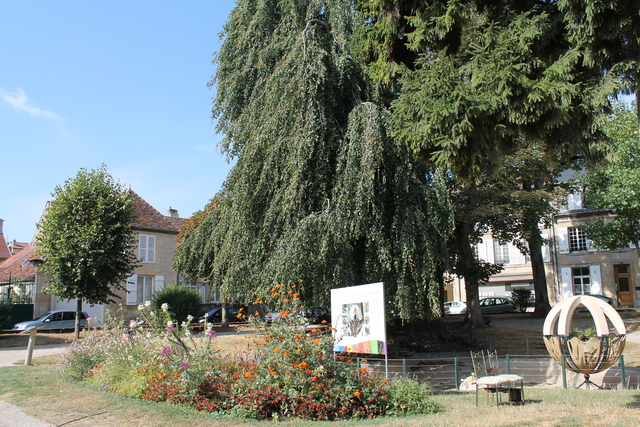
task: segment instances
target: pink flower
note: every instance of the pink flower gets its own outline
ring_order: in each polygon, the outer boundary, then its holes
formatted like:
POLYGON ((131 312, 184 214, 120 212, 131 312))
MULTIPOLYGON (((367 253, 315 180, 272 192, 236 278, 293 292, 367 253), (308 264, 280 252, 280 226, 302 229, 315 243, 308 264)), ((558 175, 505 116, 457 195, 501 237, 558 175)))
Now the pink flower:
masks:
POLYGON ((177 330, 177 328, 173 326, 170 326, 166 328, 166 331, 169 333, 171 333, 177 330))
POLYGON ((164 357, 166 358, 170 356, 171 352, 171 351, 170 347, 163 347, 162 353, 162 357, 164 357))
POLYGON ((186 362, 184 362, 178 367, 181 369, 186 371, 190 366, 190 364, 186 362))
POLYGON ((206 337, 209 338, 215 338, 217 335, 216 331, 212 330, 208 330, 206 333, 206 337))

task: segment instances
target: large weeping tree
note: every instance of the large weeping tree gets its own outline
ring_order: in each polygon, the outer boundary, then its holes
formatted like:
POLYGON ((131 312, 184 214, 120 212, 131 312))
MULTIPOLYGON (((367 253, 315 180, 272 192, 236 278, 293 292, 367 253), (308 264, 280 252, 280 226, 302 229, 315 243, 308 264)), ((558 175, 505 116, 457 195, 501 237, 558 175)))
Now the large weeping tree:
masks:
POLYGON ((195 277, 207 277, 220 288, 225 299, 237 294, 246 299, 265 295, 275 282, 299 281, 303 301, 308 304, 327 304, 330 288, 383 281, 389 301, 405 320, 423 313, 428 316, 437 311, 438 283, 435 271, 441 271, 448 257, 443 249, 452 230, 451 209, 441 172, 432 171, 417 163, 406 146, 393 140, 388 133, 390 114, 380 105, 376 89, 365 79, 362 70, 349 54, 348 39, 351 33, 352 9, 349 1, 240 0, 232 12, 223 32, 224 41, 217 57, 218 70, 211 83, 217 90, 212 116, 218 119, 218 130, 224 134, 223 151, 237 160, 221 191, 210 206, 182 234, 175 260, 175 267, 195 277))

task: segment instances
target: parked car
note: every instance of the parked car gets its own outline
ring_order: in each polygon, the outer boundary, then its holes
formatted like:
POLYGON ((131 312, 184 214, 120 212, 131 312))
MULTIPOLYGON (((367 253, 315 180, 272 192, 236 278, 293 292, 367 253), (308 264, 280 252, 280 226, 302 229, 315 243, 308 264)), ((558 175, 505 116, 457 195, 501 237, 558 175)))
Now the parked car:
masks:
MULTIPOLYGON (((232 323, 236 323, 245 322, 246 318, 243 314, 245 309, 241 307, 227 307, 227 322, 232 323)), ((222 307, 218 307, 210 310, 206 313, 208 323, 222 323, 222 307)), ((205 318, 204 315, 198 319, 197 324, 201 326, 204 322, 205 318)))
MULTIPOLYGON (((29 321, 20 322, 14 325, 12 331, 22 331, 32 327, 42 326, 41 330, 75 330, 75 318, 76 312, 67 310, 56 310, 47 312, 29 321)), ((85 328, 87 324, 88 314, 83 311, 80 314, 80 327, 85 328)))
POLYGON ((444 303, 444 309, 445 315, 459 315, 466 314, 467 306, 465 302, 459 301, 450 301, 444 303))
POLYGON ((491 297, 479 300, 480 309, 482 314, 487 314, 508 313, 516 311, 516 307, 514 303, 510 300, 506 298, 502 297, 491 297))
MULTIPOLYGON (((597 298, 603 301, 612 306, 613 306, 613 299, 609 297, 603 296, 605 295, 591 294, 585 294, 585 296, 589 296, 597 298)), ((581 305, 576 308, 576 311, 588 311, 588 310, 585 306, 581 305)))

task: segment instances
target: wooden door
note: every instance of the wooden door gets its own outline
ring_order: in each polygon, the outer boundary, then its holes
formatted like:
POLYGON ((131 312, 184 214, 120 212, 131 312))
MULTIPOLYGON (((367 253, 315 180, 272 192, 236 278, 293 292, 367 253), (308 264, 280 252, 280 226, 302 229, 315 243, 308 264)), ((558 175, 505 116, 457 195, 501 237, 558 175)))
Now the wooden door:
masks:
POLYGON ((634 289, 631 276, 630 265, 614 265, 614 273, 617 289, 617 301, 619 306, 634 306, 633 288, 634 289))

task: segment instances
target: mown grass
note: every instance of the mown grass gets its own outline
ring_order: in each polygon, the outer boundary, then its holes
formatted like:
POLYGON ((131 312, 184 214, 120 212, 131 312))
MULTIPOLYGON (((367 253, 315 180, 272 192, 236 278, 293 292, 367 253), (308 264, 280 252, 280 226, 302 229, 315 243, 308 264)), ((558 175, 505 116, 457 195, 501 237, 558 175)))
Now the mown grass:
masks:
MULTIPOLYGON (((34 359, 34 365, 29 367, 19 366, 0 368, 0 399, 19 406, 28 414, 46 422, 56 425, 69 424, 75 426, 163 426, 186 425, 191 427, 204 426, 264 426, 274 424, 269 422, 221 419, 211 414, 198 412, 189 408, 122 398, 86 387, 79 383, 70 382, 64 379, 58 369, 59 355, 34 359)), ((444 393, 434 395, 442 411, 433 415, 354 421, 342 421, 338 423, 314 422, 314 426, 334 425, 349 426, 386 426, 409 427, 427 426, 450 427, 461 426, 478 427, 501 426, 546 426, 550 427, 595 426, 637 427, 640 410, 640 390, 573 390, 538 388, 525 388, 525 397, 527 401, 524 405, 513 406, 503 405, 497 407, 488 403, 482 394, 477 408, 474 393, 444 393)), ((288 427, 308 426, 310 421, 286 420, 277 424, 288 427)))

